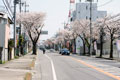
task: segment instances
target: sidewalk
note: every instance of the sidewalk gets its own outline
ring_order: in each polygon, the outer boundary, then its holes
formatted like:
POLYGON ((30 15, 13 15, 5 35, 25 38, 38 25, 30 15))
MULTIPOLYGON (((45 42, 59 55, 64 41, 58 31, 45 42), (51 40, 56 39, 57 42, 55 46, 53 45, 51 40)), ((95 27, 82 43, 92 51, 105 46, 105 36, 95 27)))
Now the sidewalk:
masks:
POLYGON ((32 67, 34 64, 33 63, 33 59, 34 61, 36 56, 35 55, 31 55, 31 53, 28 53, 28 54, 24 56, 17 59, 12 60, 4 64, 0 64, 0 80, 25 80, 25 77, 27 73, 31 73, 32 71, 32 67))

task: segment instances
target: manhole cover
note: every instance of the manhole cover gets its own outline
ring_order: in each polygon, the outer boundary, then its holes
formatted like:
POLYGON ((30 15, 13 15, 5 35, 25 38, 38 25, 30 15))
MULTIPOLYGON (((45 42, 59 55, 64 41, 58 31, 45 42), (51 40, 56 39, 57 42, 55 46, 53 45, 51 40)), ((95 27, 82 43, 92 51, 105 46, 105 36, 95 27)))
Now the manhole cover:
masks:
POLYGON ((10 67, 6 67, 4 68, 8 68, 10 67))

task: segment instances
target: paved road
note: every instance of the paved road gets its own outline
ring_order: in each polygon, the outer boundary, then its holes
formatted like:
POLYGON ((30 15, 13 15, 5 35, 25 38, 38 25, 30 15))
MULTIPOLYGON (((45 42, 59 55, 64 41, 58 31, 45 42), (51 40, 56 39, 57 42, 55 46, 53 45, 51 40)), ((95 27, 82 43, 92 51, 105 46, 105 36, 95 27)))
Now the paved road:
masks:
POLYGON ((119 62, 115 60, 109 60, 98 58, 93 57, 81 56, 73 55, 71 56, 79 59, 80 58, 83 60, 88 60, 96 63, 100 63, 109 65, 115 67, 120 68, 120 62, 119 62))
POLYGON ((103 70, 97 66, 97 69, 96 66, 98 64, 96 64, 90 60, 88 58, 88 60, 84 62, 85 58, 79 56, 79 57, 73 55, 69 56, 61 55, 57 53, 46 53, 45 55, 43 54, 39 51, 38 58, 39 59, 37 63, 39 66, 37 71, 39 74, 40 79, 35 78, 37 79, 34 80, 120 80, 117 76, 113 75, 112 74, 107 72, 103 70))

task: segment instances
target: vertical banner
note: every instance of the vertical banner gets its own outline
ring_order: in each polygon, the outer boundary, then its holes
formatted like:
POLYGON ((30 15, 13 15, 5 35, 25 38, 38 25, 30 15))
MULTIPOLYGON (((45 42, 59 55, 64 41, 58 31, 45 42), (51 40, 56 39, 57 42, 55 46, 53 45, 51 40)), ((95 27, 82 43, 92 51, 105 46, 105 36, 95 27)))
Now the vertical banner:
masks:
POLYGON ((75 0, 70 0, 70 3, 75 3, 75 0))
POLYGON ((117 40, 116 43, 117 44, 118 56, 120 59, 120 40, 117 40))
POLYGON ((71 10, 69 10, 69 14, 68 17, 71 17, 71 10))

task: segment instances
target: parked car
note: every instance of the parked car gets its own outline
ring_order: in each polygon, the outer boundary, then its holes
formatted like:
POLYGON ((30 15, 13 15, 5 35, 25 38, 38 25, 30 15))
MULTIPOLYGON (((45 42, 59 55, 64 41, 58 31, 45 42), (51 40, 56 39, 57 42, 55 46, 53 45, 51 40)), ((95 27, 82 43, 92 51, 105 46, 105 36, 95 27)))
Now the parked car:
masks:
POLYGON ((70 55, 70 51, 66 48, 62 48, 64 49, 61 49, 59 53, 62 55, 70 55))

